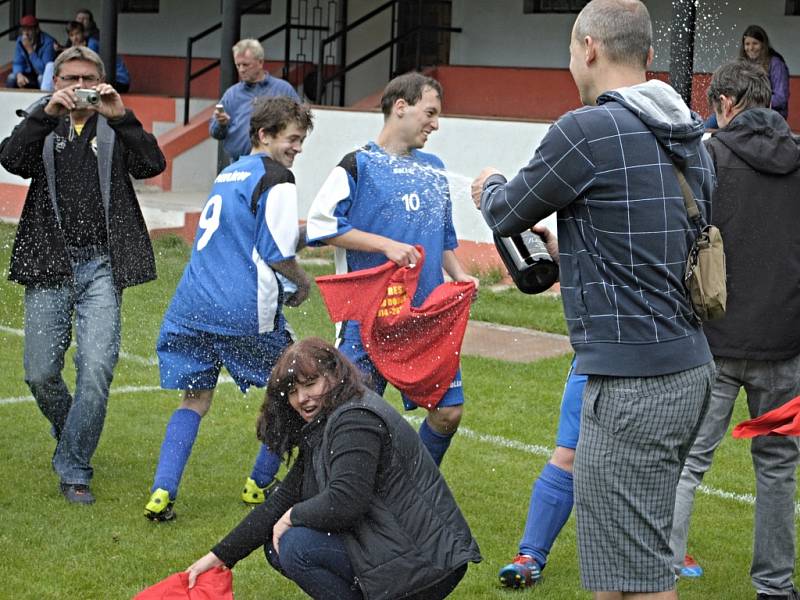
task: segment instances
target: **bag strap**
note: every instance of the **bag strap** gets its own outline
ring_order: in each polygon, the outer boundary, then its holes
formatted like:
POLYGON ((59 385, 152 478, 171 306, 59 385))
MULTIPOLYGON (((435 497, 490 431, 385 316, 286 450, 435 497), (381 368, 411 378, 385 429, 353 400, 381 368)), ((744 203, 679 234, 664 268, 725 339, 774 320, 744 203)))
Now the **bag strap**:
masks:
POLYGON ((680 170, 673 161, 673 167, 676 173, 679 184, 683 197, 685 208, 689 217, 701 231, 702 229, 703 222, 696 199, 681 169, 680 170))

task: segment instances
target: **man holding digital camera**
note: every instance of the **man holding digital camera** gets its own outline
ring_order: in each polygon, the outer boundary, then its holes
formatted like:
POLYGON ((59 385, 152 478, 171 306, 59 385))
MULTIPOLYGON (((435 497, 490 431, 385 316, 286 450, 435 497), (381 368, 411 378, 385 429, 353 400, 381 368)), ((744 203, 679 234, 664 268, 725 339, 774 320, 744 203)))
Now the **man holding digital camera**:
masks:
POLYGON ((0 145, 0 162, 9 172, 31 180, 12 251, 9 279, 25 286, 25 379, 39 407, 52 425, 51 432, 58 443, 51 464, 60 478, 60 490, 68 501, 86 505, 95 501, 88 487, 93 473, 90 462, 102 432, 109 389, 119 352, 121 290, 156 278, 153 250, 130 178, 150 178, 165 170, 165 160, 154 137, 145 131, 113 87, 104 82, 105 68, 98 54, 84 46, 66 49, 55 61, 54 92, 19 114, 25 118, 0 145), (61 375, 65 354, 70 345, 74 314, 77 349, 75 354, 76 384, 72 396, 61 375))

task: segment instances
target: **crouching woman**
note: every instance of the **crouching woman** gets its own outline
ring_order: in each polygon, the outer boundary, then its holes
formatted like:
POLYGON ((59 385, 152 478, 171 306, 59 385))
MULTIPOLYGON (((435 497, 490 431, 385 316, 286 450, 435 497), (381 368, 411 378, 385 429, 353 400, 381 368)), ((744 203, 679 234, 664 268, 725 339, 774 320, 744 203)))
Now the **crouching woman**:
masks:
POLYGON ((262 545, 269 563, 315 599, 336 599, 411 598, 433 600, 446 597, 464 576, 469 562, 480 562, 479 548, 445 481, 415 431, 389 404, 362 384, 359 373, 338 350, 323 340, 310 338, 288 347, 273 369, 257 425, 258 437, 289 462, 295 448, 299 450, 284 481, 209 553, 187 569, 191 586, 199 574, 217 565, 231 567, 262 545))

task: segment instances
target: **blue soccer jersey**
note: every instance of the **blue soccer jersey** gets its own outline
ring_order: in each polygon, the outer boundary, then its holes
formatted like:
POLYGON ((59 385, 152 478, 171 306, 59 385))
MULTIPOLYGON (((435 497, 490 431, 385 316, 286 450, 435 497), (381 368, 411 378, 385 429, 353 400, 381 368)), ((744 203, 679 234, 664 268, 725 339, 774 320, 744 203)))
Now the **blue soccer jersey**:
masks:
MULTIPOLYGON (((406 156, 389 155, 376 144, 372 142, 363 148, 345 156, 328 177, 312 203, 307 222, 308 243, 317 243, 355 229, 383 236, 399 242, 421 245, 425 251, 425 261, 412 305, 419 306, 436 286, 443 283, 442 266, 442 253, 457 247, 457 240, 453 224, 449 187, 442 161, 434 155, 415 150, 406 156)), ((337 255, 336 266, 339 273, 361 270, 383 264, 387 259, 383 254, 335 248, 337 255)))
POLYGON ((276 328, 281 309, 281 286, 269 264, 294 258, 299 235, 296 190, 292 172, 262 153, 244 157, 223 170, 216 178, 206 205, 202 211, 190 259, 164 318, 191 328, 226 335, 252 335, 269 332, 276 328))

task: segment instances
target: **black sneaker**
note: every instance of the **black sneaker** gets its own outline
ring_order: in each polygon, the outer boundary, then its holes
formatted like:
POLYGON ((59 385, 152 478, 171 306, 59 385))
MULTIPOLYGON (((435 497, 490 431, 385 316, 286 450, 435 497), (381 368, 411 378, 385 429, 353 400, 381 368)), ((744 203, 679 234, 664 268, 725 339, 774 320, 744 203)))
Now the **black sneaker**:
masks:
POLYGON ((70 502, 76 504, 90 505, 94 503, 95 499, 90 490, 88 485, 82 484, 73 484, 61 482, 60 485, 60 490, 63 496, 70 502))
POLYGON ((757 593, 757 600, 800 600, 800 593, 795 587, 791 591, 784 594, 775 594, 757 593))

